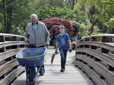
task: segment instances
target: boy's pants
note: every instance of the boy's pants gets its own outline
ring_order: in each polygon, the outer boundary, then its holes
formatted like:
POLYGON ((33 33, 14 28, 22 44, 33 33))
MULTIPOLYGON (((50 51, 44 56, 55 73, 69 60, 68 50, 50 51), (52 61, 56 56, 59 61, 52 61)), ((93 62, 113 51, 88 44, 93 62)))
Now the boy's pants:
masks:
POLYGON ((61 69, 65 69, 66 60, 67 56, 67 50, 64 50, 60 49, 58 50, 62 53, 60 53, 61 59, 61 69))
MULTIPOLYGON (((45 73, 44 63, 41 67, 40 71, 38 72, 41 73, 45 73)), ((40 48, 38 47, 36 47, 32 45, 29 45, 29 48, 40 48)), ((45 46, 40 46, 40 47, 44 47, 45 46)))

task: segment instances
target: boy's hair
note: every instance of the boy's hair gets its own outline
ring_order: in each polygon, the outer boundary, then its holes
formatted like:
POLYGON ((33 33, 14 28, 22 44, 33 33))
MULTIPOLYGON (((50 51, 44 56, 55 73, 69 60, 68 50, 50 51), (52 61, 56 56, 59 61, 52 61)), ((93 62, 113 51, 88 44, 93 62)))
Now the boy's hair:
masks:
POLYGON ((66 28, 62 25, 58 27, 60 28, 58 29, 64 29, 66 28))

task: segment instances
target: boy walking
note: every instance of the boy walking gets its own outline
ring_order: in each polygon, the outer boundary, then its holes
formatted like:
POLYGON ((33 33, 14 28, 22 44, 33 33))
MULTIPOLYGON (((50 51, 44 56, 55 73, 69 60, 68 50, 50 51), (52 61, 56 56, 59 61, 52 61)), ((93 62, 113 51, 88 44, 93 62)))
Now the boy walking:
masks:
POLYGON ((64 26, 60 26, 59 28, 60 30, 60 34, 58 34, 56 41, 57 41, 56 44, 55 54, 58 54, 57 48, 59 44, 59 50, 61 53, 60 52, 61 60, 61 68, 60 72, 64 72, 65 70, 66 59, 67 55, 68 47, 69 47, 69 52, 71 52, 72 51, 70 38, 68 34, 66 33, 65 32, 65 27, 64 26), (68 45, 69 43, 69 46, 68 45))

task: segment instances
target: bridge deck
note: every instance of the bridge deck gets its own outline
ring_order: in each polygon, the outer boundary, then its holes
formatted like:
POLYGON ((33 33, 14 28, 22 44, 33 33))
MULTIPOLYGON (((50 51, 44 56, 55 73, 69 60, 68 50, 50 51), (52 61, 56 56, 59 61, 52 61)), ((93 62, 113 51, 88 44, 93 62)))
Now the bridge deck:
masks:
MULTIPOLYGON (((60 55, 56 55, 56 57, 52 66, 51 67, 50 62, 51 56, 49 56, 53 54, 50 54, 54 52, 54 50, 52 49, 48 49, 47 51, 45 64, 45 68, 46 72, 44 76, 41 76, 37 77, 35 85, 94 85, 94 83, 87 77, 85 73, 84 73, 79 69, 74 66, 73 63, 75 53, 74 51, 71 53, 68 52, 68 54, 66 68, 65 72, 61 73, 60 70, 60 55)), ((26 76, 25 72, 17 78, 18 79, 14 81, 13 84, 10 85, 26 85, 26 76)))

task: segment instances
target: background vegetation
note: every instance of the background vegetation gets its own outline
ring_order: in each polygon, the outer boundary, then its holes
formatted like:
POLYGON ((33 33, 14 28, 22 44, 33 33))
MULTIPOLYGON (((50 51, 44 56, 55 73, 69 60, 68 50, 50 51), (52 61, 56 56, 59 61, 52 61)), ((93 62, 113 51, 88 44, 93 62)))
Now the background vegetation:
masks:
POLYGON ((8 33, 15 34, 24 35, 24 31, 28 23, 30 23, 30 15, 33 13, 37 14, 40 21, 51 18, 51 17, 55 17, 63 19, 68 19, 72 24, 75 30, 74 32, 74 36, 79 32, 80 32, 82 37, 91 35, 95 34, 104 33, 114 33, 114 0, 0 0, 0 32, 3 33, 8 33))

